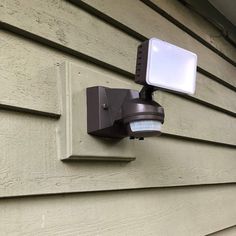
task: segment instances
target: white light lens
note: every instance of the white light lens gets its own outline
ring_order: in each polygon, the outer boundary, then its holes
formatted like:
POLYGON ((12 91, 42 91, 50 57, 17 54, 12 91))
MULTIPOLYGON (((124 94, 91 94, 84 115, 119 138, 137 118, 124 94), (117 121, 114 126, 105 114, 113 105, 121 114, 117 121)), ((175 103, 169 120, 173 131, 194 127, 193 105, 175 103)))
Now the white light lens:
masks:
POLYGON ((161 129, 162 123, 158 121, 154 120, 142 120, 140 121, 136 121, 130 122, 130 127, 132 132, 147 131, 161 131, 161 129))
POLYGON ((155 38, 149 39, 149 41, 147 68, 146 80, 147 84, 158 87, 176 91, 189 94, 194 94, 195 90, 197 59, 197 55, 191 52, 176 46, 155 38))

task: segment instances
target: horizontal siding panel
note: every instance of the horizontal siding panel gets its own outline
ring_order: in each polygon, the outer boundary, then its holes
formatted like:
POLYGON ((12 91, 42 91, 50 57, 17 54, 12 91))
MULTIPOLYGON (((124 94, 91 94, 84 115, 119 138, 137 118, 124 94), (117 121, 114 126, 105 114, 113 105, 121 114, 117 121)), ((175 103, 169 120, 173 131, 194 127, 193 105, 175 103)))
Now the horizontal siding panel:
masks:
POLYGON ((0 31, 0 79, 1 83, 0 90, 0 107, 7 107, 15 109, 29 110, 38 113, 40 112, 60 116, 60 105, 58 99, 58 86, 56 72, 53 66, 57 61, 57 57, 45 49, 42 52, 38 47, 34 47, 33 44, 22 39, 16 37, 3 31, 0 31))
MULTIPOLYGON (((0 31, 0 55, 1 63, 0 67, 2 82, 0 89, 0 105, 4 105, 17 107, 56 114, 57 115, 61 114, 58 96, 58 82, 55 77, 55 71, 53 67, 56 63, 61 63, 66 60, 75 61, 73 62, 79 61, 72 57, 30 41, 4 31, 0 31)), ((199 73, 197 75, 197 86, 195 98, 228 111, 234 115, 236 112, 236 93, 214 81, 199 73)), ((119 58, 117 53, 115 57, 119 58)), ((132 50, 136 50, 134 46, 132 50)))
POLYGON ((195 95, 192 97, 199 99, 208 103, 224 109, 233 113, 236 115, 236 93, 233 91, 212 80, 205 76, 200 73, 197 73, 197 78, 195 95))
POLYGON ((125 189, 170 186, 193 185, 236 182, 236 170, 235 148, 211 144, 194 142, 189 140, 178 139, 165 136, 147 139, 142 142, 136 142, 134 148, 136 160, 130 163, 106 162, 63 162, 59 160, 57 135, 56 131, 58 122, 53 119, 49 118, 9 111, 0 111, 0 197, 23 195, 91 191, 119 189, 125 189))
MULTIPOLYGON (((119 31, 69 3, 65 1, 56 1, 48 0, 45 2, 35 0, 30 2, 25 0, 20 2, 12 0, 10 1, 5 1, 1 8, 2 13, 0 19, 4 23, 9 24, 50 40, 79 52, 85 54, 134 74, 136 51, 137 46, 140 42, 131 38, 119 31), (129 49, 132 56, 128 56, 129 49)), ((108 1, 96 1, 97 6, 102 5, 107 14, 147 37, 157 37, 191 50, 197 53, 199 57, 199 66, 230 84, 236 87, 236 83, 234 79, 235 67, 197 41, 148 7, 139 1, 123 1, 121 0, 112 2, 108 1)))
POLYGON ((236 51, 233 45, 229 43, 219 31, 219 30, 210 23, 193 11, 184 6, 180 1, 166 0, 143 0, 143 2, 151 2, 167 14, 187 28, 198 36, 204 40, 213 47, 215 48, 225 55, 233 61, 236 62, 236 51))
POLYGON ((157 92, 155 97, 157 102, 158 102, 164 107, 165 111, 165 121, 163 127, 163 132, 168 134, 172 134, 186 137, 199 139, 209 141, 227 144, 236 145, 236 133, 234 132, 236 129, 236 125, 235 118, 209 108, 198 104, 193 102, 189 102, 185 99, 169 94, 168 95, 157 92))
POLYGON ((16 4, 16 0, 5 2, 4 8, 2 5, 2 13, 0 16, 0 20, 40 36, 84 54, 88 55, 99 60, 109 63, 130 72, 135 70, 135 60, 137 48, 139 41, 132 38, 112 27, 81 10, 66 1, 56 1, 47 0, 43 2, 35 0, 31 1, 21 1, 16 4), (133 58, 127 55, 127 47, 133 49, 133 58), (8 13, 15 12, 12 14, 8 13), (114 54, 119 56, 114 56, 114 54))
POLYGON ((91 193, 40 197, 4 199, 0 200, 0 213, 1 217, 0 226, 1 234, 6 235, 96 235, 142 235, 191 236, 204 235, 232 225, 236 220, 236 205, 235 198, 236 190, 235 186, 215 186, 211 187, 199 187, 162 189, 106 192, 100 193, 91 193))
POLYGON ((196 103, 190 102, 183 98, 174 96, 174 95, 157 92, 155 97, 157 102, 163 106, 165 110, 165 121, 163 127, 163 132, 168 134, 172 134, 186 137, 199 139, 209 141, 227 144, 236 145, 236 125, 235 118, 196 103))

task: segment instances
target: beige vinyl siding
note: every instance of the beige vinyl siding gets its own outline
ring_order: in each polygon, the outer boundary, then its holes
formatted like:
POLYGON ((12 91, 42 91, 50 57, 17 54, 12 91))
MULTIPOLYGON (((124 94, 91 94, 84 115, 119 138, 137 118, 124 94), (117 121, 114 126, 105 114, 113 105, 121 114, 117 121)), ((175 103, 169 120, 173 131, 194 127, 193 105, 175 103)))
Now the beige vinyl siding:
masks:
MULTIPOLYGON (((177 137, 166 136, 148 139, 143 142, 138 142, 135 149, 136 161, 121 166, 114 163, 66 163, 59 161, 56 128, 60 120, 49 118, 47 113, 43 113, 44 117, 36 115, 11 111, 1 111, 1 141, 2 145, 1 152, 4 171, 2 175, 2 182, 0 194, 2 197, 19 195, 84 191, 154 187, 167 186, 235 182, 236 179, 235 148, 222 145, 187 140, 177 137), (33 135, 33 140, 29 137, 33 135), (16 157, 25 157, 20 159, 16 157)), ((23 111, 28 111, 25 107, 36 109, 35 106, 41 106, 43 111, 44 104, 55 101, 54 96, 58 89, 55 82, 60 80, 56 75, 52 76, 51 67, 54 68, 54 64, 67 60, 73 63, 74 67, 79 68, 80 77, 84 84, 93 85, 88 81, 96 78, 99 84, 104 79, 109 82, 108 86, 121 86, 133 88, 139 87, 125 77, 74 58, 15 35, 3 32, 0 37, 5 40, 6 44, 2 46, 1 61, 15 66, 7 75, 9 87, 3 87, 2 91, 9 94, 7 98, 12 98, 11 93, 18 97, 23 97, 22 102, 23 111), (41 87, 33 94, 29 88, 38 86, 38 81, 46 81, 41 75, 47 74, 49 67, 49 74, 46 85, 55 85, 48 87, 52 90, 47 92, 46 98, 38 93, 47 87, 41 87), (24 93, 19 89, 10 93, 10 86, 15 89, 13 81, 24 81, 24 93), (15 61, 15 56, 5 57, 11 53, 11 49, 19 53, 21 60, 15 61), (45 70, 45 73, 38 73, 45 70), (52 95, 52 99, 47 98, 52 95)), ((167 112, 165 126, 171 133, 186 132, 187 137, 194 137, 194 135, 207 135, 207 139, 215 139, 214 132, 221 138, 221 130, 215 130, 213 124, 225 130, 224 119, 234 119, 233 117, 218 111, 170 94, 162 93, 157 94, 158 101, 165 106, 167 112), (211 124, 207 125, 209 121, 209 115, 213 116, 211 124), (216 118, 223 119, 222 124, 216 122, 216 118), (196 128, 203 129, 201 133, 196 133, 196 128), (176 112, 175 107, 180 107, 181 113, 176 112), (180 128, 174 126, 178 120, 180 128), (191 123, 195 129, 190 129, 191 123), (196 117, 197 111, 200 117, 196 117), (200 118, 205 120, 198 122, 200 118)), ((235 135, 229 127, 227 132, 231 135, 235 135)), ((58 98, 54 107, 60 107, 58 98)), ((80 107, 85 113, 85 106, 80 107)), ((87 127, 84 120, 84 127, 87 127)), ((18 105, 13 103, 14 107, 18 105)))
POLYGON ((201 40, 212 47, 212 49, 217 51, 230 60, 235 63, 236 59, 235 49, 233 45, 229 44, 222 34, 220 33, 218 29, 213 27, 210 23, 204 20, 203 18, 193 11, 191 11, 186 7, 179 1, 167 0, 166 1, 160 0, 141 0, 145 3, 151 6, 153 2, 153 9, 154 9, 160 12, 164 15, 168 15, 167 17, 175 23, 181 28, 187 28, 186 32, 201 40))
POLYGON ((236 177, 235 168, 235 149, 191 141, 174 138, 166 137, 150 139, 142 143, 137 143, 136 150, 136 160, 130 163, 78 162, 69 162, 65 163, 60 161, 57 153, 56 126, 54 119, 16 112, 10 111, 1 111, 0 145, 1 163, 1 182, 0 189, 1 197, 7 197, 21 195, 29 195, 53 193, 63 193, 120 189, 173 186, 225 183, 230 182, 235 182, 236 177))
POLYGON ((236 188, 231 186, 208 186, 204 187, 194 187, 140 190, 74 194, 33 197, 35 198, 3 199, 0 203, 0 214, 6 216, 1 219, 0 224, 1 234, 8 235, 22 235, 27 236, 36 235, 49 236, 60 235, 66 236, 73 235, 138 235, 143 236, 148 235, 162 235, 166 236, 181 235, 193 236, 198 235, 206 235, 220 229, 232 226, 236 220, 236 205, 231 203, 235 201, 236 188))
POLYGON ((26 111, 31 111, 34 113, 41 113, 47 116, 51 115, 56 117, 61 114, 59 101, 58 98, 58 84, 54 65, 63 59, 63 55, 59 53, 54 52, 20 37, 14 34, 1 30, 0 33, 0 61, 1 59, 0 67, 1 75, 0 98, 0 106, 15 109, 20 109, 26 111))
MULTIPOLYGON (((236 70, 232 63, 152 9, 141 1, 135 0, 123 1, 94 0, 78 1, 76 5, 64 0, 22 1, 0 1, 0 141, 0 210, 0 232, 4 235, 178 235, 205 235, 236 225, 236 204, 234 200, 236 195, 236 129, 235 114, 236 110, 235 75, 236 70), (78 91, 84 86, 106 83, 111 87, 122 86, 135 89, 141 88, 132 81, 134 71, 137 45, 142 41, 131 32, 136 32, 144 37, 157 37, 188 49, 198 54, 199 60, 199 70, 197 76, 197 88, 195 96, 181 96, 165 92, 155 93, 155 99, 165 107, 166 117, 163 136, 146 139, 142 142, 135 143, 134 152, 136 160, 130 163, 120 162, 60 162, 60 142, 62 138, 58 128, 62 119, 65 115, 62 104, 61 64, 69 64, 80 76, 73 75, 78 91), (93 8, 85 7, 84 2, 93 8), (128 27, 134 31, 126 31, 128 27), (116 25, 121 22, 121 28, 116 25)), ((216 29, 176 1, 152 0, 182 24, 191 23, 186 26, 233 61, 236 57, 236 49, 221 37, 211 38, 216 29), (198 28, 200 23, 207 27, 198 28)), ((87 149, 96 152, 92 142, 88 142, 87 149)), ((85 116, 81 122, 85 133, 86 125, 85 116)), ((79 109, 85 113, 87 108, 83 103, 79 109)))

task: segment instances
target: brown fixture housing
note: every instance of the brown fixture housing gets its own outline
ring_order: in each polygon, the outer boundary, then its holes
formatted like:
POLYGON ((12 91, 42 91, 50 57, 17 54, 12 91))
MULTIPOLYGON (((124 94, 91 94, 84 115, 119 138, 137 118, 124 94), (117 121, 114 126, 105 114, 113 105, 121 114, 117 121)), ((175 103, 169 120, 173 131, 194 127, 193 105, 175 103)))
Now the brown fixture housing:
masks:
POLYGON ((89 134, 109 138, 122 138, 127 137, 143 139, 145 137, 161 134, 160 130, 132 130, 131 123, 139 121, 157 121, 163 124, 164 120, 164 109, 159 104, 152 100, 153 87, 144 86, 140 93, 138 91, 127 89, 116 89, 98 86, 87 88, 87 130, 89 134))

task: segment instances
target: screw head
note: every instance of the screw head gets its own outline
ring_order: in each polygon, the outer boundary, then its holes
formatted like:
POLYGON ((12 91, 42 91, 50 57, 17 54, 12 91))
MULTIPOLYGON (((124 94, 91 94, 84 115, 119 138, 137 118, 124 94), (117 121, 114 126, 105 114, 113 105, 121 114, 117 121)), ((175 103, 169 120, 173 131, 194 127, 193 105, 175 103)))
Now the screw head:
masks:
POLYGON ((108 105, 104 103, 103 105, 102 103, 102 107, 104 110, 108 110, 108 105))

